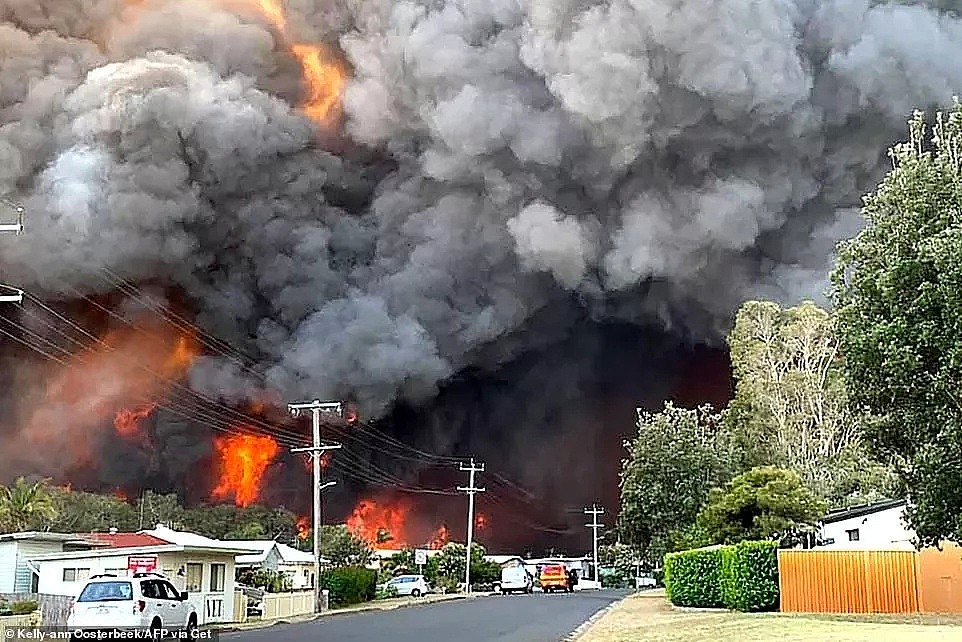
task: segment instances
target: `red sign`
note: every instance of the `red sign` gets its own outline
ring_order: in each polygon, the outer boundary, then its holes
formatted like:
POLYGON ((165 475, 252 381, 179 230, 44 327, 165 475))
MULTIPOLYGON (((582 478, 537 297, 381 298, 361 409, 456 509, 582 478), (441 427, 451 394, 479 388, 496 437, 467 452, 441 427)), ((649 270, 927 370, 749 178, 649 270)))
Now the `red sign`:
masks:
POLYGON ((136 573, 142 573, 155 572, 157 568, 157 556, 128 556, 128 572, 132 575, 136 573))

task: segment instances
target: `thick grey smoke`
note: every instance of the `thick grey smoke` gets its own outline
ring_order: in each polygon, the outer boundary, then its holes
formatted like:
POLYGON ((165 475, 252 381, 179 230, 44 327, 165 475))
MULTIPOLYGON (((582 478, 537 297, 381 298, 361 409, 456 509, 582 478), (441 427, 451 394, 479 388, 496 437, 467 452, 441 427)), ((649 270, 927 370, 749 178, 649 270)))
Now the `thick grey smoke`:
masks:
POLYGON ((213 354, 195 368, 191 383, 205 392, 236 400, 266 387, 286 398, 354 396, 369 414, 383 413, 397 398, 429 398, 443 379, 473 363, 481 348, 504 340, 503 360, 526 350, 526 343, 508 338, 539 311, 573 290, 593 315, 645 323, 660 321, 703 340, 717 339, 739 302, 754 295, 792 301, 821 294, 835 240, 852 233, 852 209, 885 168, 885 148, 900 136, 911 109, 947 103, 962 86, 962 19, 925 3, 794 0, 287 0, 291 40, 332 43, 354 70, 344 96, 341 138, 313 123, 296 109, 303 93, 298 63, 252 1, 150 0, 126 5, 118 0, 0 1, 0 193, 27 203, 29 234, 2 242, 2 277, 41 296, 68 298, 115 289, 114 274, 134 282, 169 283, 187 292, 200 325, 250 358, 244 369, 213 354))

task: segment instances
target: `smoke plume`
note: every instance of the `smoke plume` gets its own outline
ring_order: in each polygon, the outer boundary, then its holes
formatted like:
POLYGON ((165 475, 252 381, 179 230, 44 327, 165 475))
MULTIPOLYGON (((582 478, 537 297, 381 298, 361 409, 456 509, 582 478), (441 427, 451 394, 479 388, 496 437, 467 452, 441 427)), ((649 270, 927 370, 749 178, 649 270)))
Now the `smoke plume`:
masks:
POLYGON ((550 313, 574 299, 592 319, 661 326, 701 343, 720 339, 736 306, 747 297, 766 296, 789 302, 822 295, 834 242, 857 229, 853 207, 885 170, 885 148, 900 136, 911 110, 945 103, 962 87, 960 2, 871 2, 867 0, 464 0, 288 0, 286 34, 251 0, 0 0, 0 193, 27 206, 27 235, 0 240, 2 279, 49 301, 115 292, 118 279, 176 289, 184 296, 199 327, 230 344, 245 363, 208 353, 194 365, 190 384, 205 394, 237 402, 267 389, 285 399, 352 397, 367 416, 384 415, 397 401, 424 402, 453 375, 475 365, 491 369, 578 331, 571 315, 550 313), (319 124, 298 108, 309 92, 290 42, 324 44, 350 70, 338 120, 319 124))

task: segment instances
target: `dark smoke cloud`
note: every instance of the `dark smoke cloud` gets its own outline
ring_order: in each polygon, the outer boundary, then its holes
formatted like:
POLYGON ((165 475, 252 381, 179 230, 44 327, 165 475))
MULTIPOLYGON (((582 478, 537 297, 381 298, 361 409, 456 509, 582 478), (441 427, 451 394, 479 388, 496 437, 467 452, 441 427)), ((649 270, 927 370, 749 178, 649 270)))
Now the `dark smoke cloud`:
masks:
MULTIPOLYGON (((192 386, 233 401, 269 387, 284 398, 353 396, 367 414, 383 414, 397 399, 429 399, 441 381, 484 358, 503 364, 545 340, 518 329, 563 298, 575 297, 594 319, 660 324, 700 341, 717 341, 739 302, 753 295, 792 301, 821 295, 834 242, 858 228, 852 209, 885 168, 885 148, 899 137, 911 109, 946 103, 962 85, 962 68, 955 61, 962 39, 958 3, 888 3, 853 0, 684 1, 678 0, 492 0, 463 2, 396 0, 289 0, 290 39, 336 44, 354 72, 344 98, 344 141, 318 129, 295 108, 302 93, 299 68, 274 29, 244 2, 148 0, 125 7, 119 0, 0 1, 0 193, 27 203, 30 234, 2 241, 2 277, 45 297, 107 292, 117 287, 104 270, 133 281, 171 284, 187 294, 200 325, 244 353, 260 376, 212 354, 194 369, 192 386)), ((559 314, 552 332, 563 339, 576 330, 559 314)))

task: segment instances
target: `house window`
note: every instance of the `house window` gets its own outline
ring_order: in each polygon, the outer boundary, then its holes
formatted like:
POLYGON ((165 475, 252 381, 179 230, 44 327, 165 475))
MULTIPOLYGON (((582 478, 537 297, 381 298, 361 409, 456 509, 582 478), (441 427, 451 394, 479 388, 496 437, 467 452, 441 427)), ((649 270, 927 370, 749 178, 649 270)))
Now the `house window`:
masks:
POLYGON ((848 541, 855 542, 859 541, 859 529, 853 529, 845 531, 848 537, 848 541))
POLYGON ((225 584, 226 564, 210 564, 211 571, 210 592, 223 592, 225 589, 225 584))
POLYGON ((186 571, 186 591, 190 593, 202 592, 203 574, 203 565, 199 563, 188 563, 186 571))
POLYGON ((89 568, 63 568, 62 582, 76 582, 85 581, 89 578, 90 570, 89 568))

